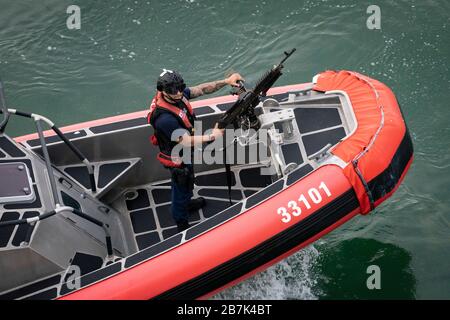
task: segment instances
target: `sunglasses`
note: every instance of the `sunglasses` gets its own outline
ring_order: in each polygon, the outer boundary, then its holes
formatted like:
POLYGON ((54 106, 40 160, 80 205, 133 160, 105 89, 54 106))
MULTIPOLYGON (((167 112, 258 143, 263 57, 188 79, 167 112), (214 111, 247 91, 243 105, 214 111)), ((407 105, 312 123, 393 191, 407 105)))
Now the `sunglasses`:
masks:
POLYGON ((178 93, 178 92, 182 92, 186 89, 186 85, 183 83, 181 84, 179 84, 179 85, 167 88, 164 89, 165 92, 169 94, 174 95, 178 93))

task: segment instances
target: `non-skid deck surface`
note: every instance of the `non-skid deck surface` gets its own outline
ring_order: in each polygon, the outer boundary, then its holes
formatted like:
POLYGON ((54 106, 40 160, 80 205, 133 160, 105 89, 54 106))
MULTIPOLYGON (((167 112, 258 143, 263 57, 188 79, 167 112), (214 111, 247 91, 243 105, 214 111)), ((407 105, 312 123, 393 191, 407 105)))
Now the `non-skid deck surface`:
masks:
MULTIPOLYGON (((138 194, 137 198, 130 200, 122 200, 125 204, 127 212, 130 218, 138 247, 142 249, 156 243, 173 235, 177 232, 176 224, 172 217, 170 209, 171 201, 171 189, 169 181, 163 181, 152 184, 143 186, 126 191, 136 190, 138 194)), ((196 182, 194 190, 194 198, 201 196, 206 199, 206 206, 196 212, 191 213, 189 220, 191 224, 195 224, 216 214, 222 211, 230 206, 226 181, 226 176, 223 169, 200 173, 196 175, 196 182)), ((232 202, 235 203, 263 188, 267 186, 271 183, 271 177, 259 175, 260 167, 237 167, 232 169, 232 190, 231 194, 232 202)))
MULTIPOLYGON (((299 141, 292 143, 286 143, 280 147, 286 164, 295 163, 300 166, 305 165, 308 161, 308 157, 316 153, 328 144, 334 145, 346 136, 349 131, 344 124, 339 97, 331 96, 319 99, 298 101, 293 105, 287 106, 294 109, 295 121, 297 126, 296 130, 299 141)), ((274 126, 281 134, 283 131, 282 125, 278 123, 274 126)), ((276 111, 283 109, 283 107, 270 109, 276 111)))

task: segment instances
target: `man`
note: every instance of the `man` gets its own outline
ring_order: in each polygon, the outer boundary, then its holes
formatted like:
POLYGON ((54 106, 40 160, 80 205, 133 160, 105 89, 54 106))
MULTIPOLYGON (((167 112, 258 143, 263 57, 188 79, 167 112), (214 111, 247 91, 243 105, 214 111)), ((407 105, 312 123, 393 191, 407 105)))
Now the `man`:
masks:
POLYGON ((192 87, 186 87, 183 78, 178 72, 164 69, 157 80, 157 92, 151 103, 148 121, 154 128, 155 133, 152 137, 152 143, 159 146, 160 151, 157 157, 163 166, 169 169, 171 173, 171 186, 172 198, 171 211, 179 232, 189 228, 189 212, 197 210, 204 206, 206 201, 202 198, 191 199, 193 195, 194 181, 193 165, 183 163, 179 157, 172 156, 172 149, 179 143, 187 147, 210 142, 223 135, 224 129, 218 129, 217 123, 210 135, 193 135, 193 131, 195 116, 188 99, 193 99, 203 95, 213 93, 227 85, 238 86, 238 81, 244 80, 237 72, 223 80, 205 83, 192 87))

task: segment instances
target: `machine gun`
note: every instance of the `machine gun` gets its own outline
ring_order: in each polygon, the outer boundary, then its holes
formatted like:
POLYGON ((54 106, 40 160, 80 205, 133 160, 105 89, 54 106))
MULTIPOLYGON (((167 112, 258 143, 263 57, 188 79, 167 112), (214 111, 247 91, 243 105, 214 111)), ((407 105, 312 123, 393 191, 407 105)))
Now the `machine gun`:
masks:
MULTIPOLYGON (((260 102, 261 98, 266 96, 267 92, 282 74, 283 64, 296 50, 294 47, 290 52, 284 52, 285 56, 279 64, 274 66, 267 72, 260 79, 252 90, 247 90, 244 86, 242 81, 239 82, 238 90, 234 94, 240 95, 239 97, 229 110, 222 115, 218 122, 218 128, 223 129, 232 124, 236 130, 236 128, 241 128, 244 130, 254 129, 255 131, 259 130, 261 124, 255 113, 255 108, 260 102)), ((231 194, 231 168, 227 158, 227 147, 224 139, 224 145, 223 152, 226 175, 230 205, 232 205, 231 194)))
POLYGON ((282 74, 283 64, 296 50, 294 47, 290 52, 284 52, 285 56, 279 64, 273 66, 273 68, 264 74, 252 90, 247 90, 244 86, 242 80, 238 89, 239 98, 238 99, 229 110, 222 115, 218 122, 218 127, 222 129, 233 123, 234 128, 241 128, 244 130, 252 129, 257 130, 260 128, 260 123, 255 113, 255 108, 259 103, 261 98, 266 96, 267 92, 282 74))

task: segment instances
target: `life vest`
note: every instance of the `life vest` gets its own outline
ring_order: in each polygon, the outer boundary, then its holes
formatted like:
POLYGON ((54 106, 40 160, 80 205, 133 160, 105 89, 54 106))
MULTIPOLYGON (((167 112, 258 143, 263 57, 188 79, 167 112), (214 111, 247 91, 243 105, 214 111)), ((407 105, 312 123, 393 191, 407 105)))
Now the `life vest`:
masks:
POLYGON ((171 137, 167 137, 156 129, 155 122, 160 115, 164 113, 169 113, 175 116, 181 127, 187 130, 191 135, 195 129, 193 129, 195 117, 192 107, 184 95, 181 101, 185 108, 181 108, 166 101, 159 90, 156 95, 152 100, 147 118, 148 123, 154 127, 154 134, 150 138, 152 144, 156 145, 160 148, 160 152, 158 153, 157 158, 165 167, 181 167, 183 164, 180 157, 171 157, 172 150, 177 143, 177 142, 171 140, 171 137))

